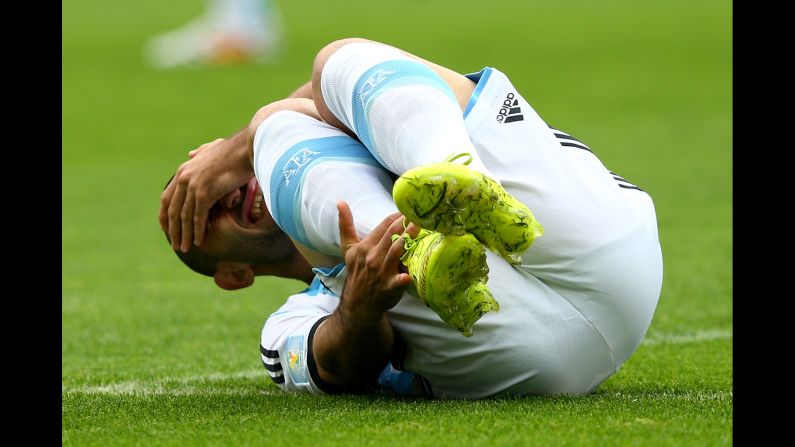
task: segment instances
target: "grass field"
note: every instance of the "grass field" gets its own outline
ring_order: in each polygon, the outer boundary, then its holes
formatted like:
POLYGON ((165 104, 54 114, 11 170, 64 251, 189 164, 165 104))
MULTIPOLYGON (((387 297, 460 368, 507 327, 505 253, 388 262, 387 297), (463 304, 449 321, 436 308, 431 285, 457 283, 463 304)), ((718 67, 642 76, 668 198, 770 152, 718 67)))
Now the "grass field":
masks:
POLYGON ((202 11, 202 0, 118 2, 73 0, 63 3, 62 328, 62 440, 64 445, 374 445, 518 445, 728 445, 732 443, 732 101, 731 2, 720 0, 654 2, 563 0, 557 2, 441 0, 408 0, 387 5, 349 0, 277 2, 287 22, 286 52, 271 65, 159 72, 145 66, 140 50, 147 37, 182 24, 202 11), (662 296, 646 340, 620 371, 589 396, 580 398, 531 398, 461 402, 394 399, 383 396, 335 397, 284 394, 267 379, 258 356, 259 333, 266 317, 289 295, 304 287, 294 280, 260 279, 255 287, 234 293, 222 291, 183 267, 168 248, 156 219, 160 191, 190 148, 240 129, 259 106, 284 96, 309 77, 312 55, 326 42, 351 35, 387 42, 464 73, 490 65, 506 72, 543 118, 588 143, 607 166, 648 191, 655 200, 665 267, 662 296))

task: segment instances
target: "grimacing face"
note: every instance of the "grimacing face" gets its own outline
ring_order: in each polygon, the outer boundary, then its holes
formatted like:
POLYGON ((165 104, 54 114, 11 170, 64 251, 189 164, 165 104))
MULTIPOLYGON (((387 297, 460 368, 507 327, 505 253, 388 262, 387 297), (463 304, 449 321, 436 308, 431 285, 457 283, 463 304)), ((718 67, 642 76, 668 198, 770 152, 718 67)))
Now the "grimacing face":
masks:
POLYGON ((199 248, 206 253, 219 259, 247 263, 254 265, 277 263, 289 259, 296 250, 288 236, 278 227, 267 209, 263 199, 263 194, 254 176, 245 185, 229 193, 216 203, 209 212, 204 240, 199 248))

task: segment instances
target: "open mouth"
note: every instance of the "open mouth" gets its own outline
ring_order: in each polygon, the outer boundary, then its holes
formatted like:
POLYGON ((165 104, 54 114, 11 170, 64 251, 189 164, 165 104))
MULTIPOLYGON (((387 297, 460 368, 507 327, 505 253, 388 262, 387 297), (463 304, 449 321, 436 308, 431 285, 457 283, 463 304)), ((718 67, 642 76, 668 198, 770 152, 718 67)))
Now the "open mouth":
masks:
POLYGON ((252 225, 259 221, 262 216, 262 210, 263 194, 256 180, 256 177, 252 177, 246 186, 246 192, 242 210, 244 222, 248 225, 252 225))

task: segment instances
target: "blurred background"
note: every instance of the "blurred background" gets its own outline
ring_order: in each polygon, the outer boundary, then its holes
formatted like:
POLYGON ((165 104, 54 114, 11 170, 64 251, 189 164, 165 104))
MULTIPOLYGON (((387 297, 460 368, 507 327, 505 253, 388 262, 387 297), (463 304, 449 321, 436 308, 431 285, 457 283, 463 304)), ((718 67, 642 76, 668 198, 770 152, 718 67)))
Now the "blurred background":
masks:
MULTIPOLYGON (((650 193, 656 204, 665 268, 662 297, 648 336, 696 332, 727 339, 732 330, 732 223, 732 96, 731 3, 724 0, 674 0, 662 2, 562 0, 542 1, 406 0, 387 4, 361 1, 277 0, 270 5, 279 12, 281 28, 278 49, 261 63, 155 68, 144 53, 150 39, 179 28, 206 13, 208 5, 203 0, 140 1, 72 0, 63 3, 62 64, 62 382, 64 389, 123 381, 258 370, 257 343, 265 317, 304 285, 290 280, 260 279, 253 288, 228 293, 182 266, 168 246, 157 222, 160 192, 190 150, 213 139, 230 135, 245 125, 260 106, 286 96, 309 78, 314 54, 328 42, 345 37, 363 37, 390 44, 465 74, 491 65, 505 72, 545 121, 587 143, 607 166, 650 193)), ((715 353, 695 351, 690 354, 723 365, 704 372, 699 364, 679 370, 691 383, 731 383, 731 345, 715 353)), ((626 366, 644 369, 642 349, 626 366)))

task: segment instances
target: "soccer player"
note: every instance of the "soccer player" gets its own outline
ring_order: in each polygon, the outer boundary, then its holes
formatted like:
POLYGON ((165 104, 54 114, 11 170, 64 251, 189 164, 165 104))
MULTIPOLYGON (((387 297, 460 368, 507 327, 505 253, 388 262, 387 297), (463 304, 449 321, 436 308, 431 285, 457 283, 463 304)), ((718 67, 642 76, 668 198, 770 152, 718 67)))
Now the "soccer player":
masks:
POLYGON ((202 16, 179 28, 154 37, 145 46, 145 57, 156 68, 173 68, 181 66, 200 66, 247 62, 261 62, 272 58, 279 50, 282 40, 282 22, 277 9, 271 0, 207 0, 206 12, 202 16))
MULTIPOLYGON (((376 383, 403 393, 418 392, 442 397, 473 398, 510 394, 585 394, 612 375, 637 347, 650 323, 661 289, 662 263, 653 204, 647 193, 605 167, 585 144, 545 123, 501 71, 488 67, 467 77, 384 44, 348 38, 328 45, 316 57, 312 82, 293 95, 313 98, 281 100, 258 111, 248 128, 228 140, 218 140, 194 151, 161 196, 160 220, 179 256, 193 269, 215 277, 217 285, 229 289, 249 286, 259 273, 303 279, 310 288, 292 297, 268 319, 262 332, 261 356, 270 377, 284 389, 317 392, 358 391, 376 383), (484 311, 467 338, 417 298, 419 291, 404 292, 410 281, 398 260, 406 255, 434 264, 434 254, 404 243, 420 236, 415 229, 393 241, 391 236, 404 228, 391 193, 395 174, 418 184, 417 195, 456 205, 440 211, 434 205, 425 215, 402 199, 413 194, 394 188, 400 211, 417 221, 430 214, 432 227, 452 215, 465 234, 477 234, 480 215, 498 237, 481 234, 488 272, 487 288, 499 304, 499 312, 484 311), (515 252, 513 244, 499 245, 512 235, 498 215, 481 212, 487 196, 494 192, 511 207, 526 205, 543 227, 543 236, 515 252), (463 170, 476 180, 474 189, 456 191, 470 199, 463 205, 433 185, 433 177, 463 170), (278 241, 264 253, 253 253, 248 240, 266 234, 278 241), (288 234, 293 245, 278 236, 288 234)), ((480 268, 474 255, 473 271, 480 268)))

